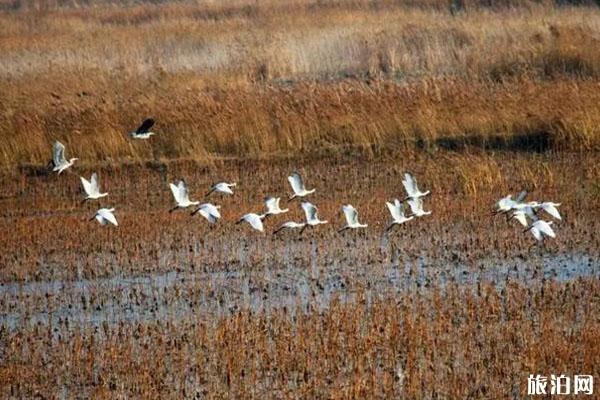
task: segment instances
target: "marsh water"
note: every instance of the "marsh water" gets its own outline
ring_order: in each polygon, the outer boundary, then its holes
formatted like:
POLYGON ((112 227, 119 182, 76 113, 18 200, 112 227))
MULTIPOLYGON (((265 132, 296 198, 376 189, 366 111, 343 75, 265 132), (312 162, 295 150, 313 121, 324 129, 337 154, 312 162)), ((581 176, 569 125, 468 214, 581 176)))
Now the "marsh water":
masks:
POLYGON ((510 282, 519 282, 534 286, 545 280, 567 281, 585 277, 600 277, 600 262, 592 256, 577 254, 540 255, 529 258, 479 260, 476 266, 466 264, 459 261, 442 263, 422 257, 408 259, 395 254, 388 263, 377 265, 355 265, 345 261, 321 265, 315 256, 308 266, 296 266, 292 261, 268 268, 245 268, 241 254, 241 265, 234 270, 173 272, 132 276, 113 276, 109 278, 0 283, 0 325, 10 331, 36 327, 57 327, 61 331, 84 327, 155 321, 208 320, 245 310, 255 313, 269 313, 275 310, 283 310, 291 315, 300 312, 320 311, 327 308, 334 299, 344 302, 353 302, 359 292, 369 301, 378 298, 387 298, 408 291, 422 292, 436 288, 442 290, 451 282, 466 287, 475 287, 480 284, 491 283, 500 289, 510 282))

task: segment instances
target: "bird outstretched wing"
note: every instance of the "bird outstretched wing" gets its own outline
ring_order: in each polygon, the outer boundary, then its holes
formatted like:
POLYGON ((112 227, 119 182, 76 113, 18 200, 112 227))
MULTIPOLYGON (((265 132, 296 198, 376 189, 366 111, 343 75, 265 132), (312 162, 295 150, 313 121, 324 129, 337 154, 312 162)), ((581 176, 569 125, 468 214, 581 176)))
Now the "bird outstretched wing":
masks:
POLYGON ((343 211, 348 225, 353 225, 358 223, 358 215, 356 209, 351 205, 346 205, 342 207, 343 211))
POLYGON ((177 203, 179 203, 181 202, 180 191, 178 186, 172 183, 169 183, 169 186, 172 192, 174 198, 177 203))
POLYGON ((221 218, 221 213, 219 212, 219 208, 213 204, 209 203, 207 203, 200 205, 201 206, 197 209, 202 212, 202 214, 209 222, 214 223, 218 220, 217 219, 221 218))
POLYGON ((522 211, 518 211, 513 213, 513 218, 514 218, 525 227, 529 226, 528 225, 528 222, 526 218, 526 214, 522 211))
POLYGON ((115 216, 114 215, 110 210, 104 209, 102 209, 98 211, 98 214, 103 218, 111 223, 116 226, 118 226, 118 223, 115 216))
POLYGON ((56 141, 53 146, 53 160, 54 166, 57 166, 62 164, 66 162, 65 156, 64 155, 65 147, 61 142, 57 141, 56 141))
POLYGON ((387 202, 386 201, 386 205, 389 210, 391 215, 394 220, 402 220, 404 216, 404 210, 403 212, 404 207, 402 203, 397 199, 394 199, 394 204, 387 202))
POLYGON ((542 236, 540 230, 539 230, 535 227, 530 228, 531 232, 535 238, 535 239, 539 241, 542 240, 542 236))
POLYGON ((146 118, 142 123, 136 130, 135 133, 138 134, 148 133, 150 129, 151 129, 155 122, 155 120, 151 118, 146 118))
POLYGON ((541 208, 554 218, 560 220, 562 219, 560 214, 558 210, 553 204, 543 203, 542 202, 541 208))
POLYGON ((235 184, 230 184, 225 182, 222 182, 215 184, 212 189, 222 193, 230 194, 234 194, 231 188, 235 186, 235 184))
POLYGON ((506 210, 512 208, 512 206, 516 203, 512 199, 512 195, 508 195, 499 200, 496 204, 496 209, 499 210, 506 210))
POLYGON ((270 212, 277 211, 279 207, 279 198, 271 197, 267 197, 264 202, 268 212, 270 212))
POLYGON ((422 212, 422 200, 419 198, 412 198, 407 201, 410 207, 413 214, 417 214, 421 212, 422 212))
POLYGON ((305 213, 305 214, 307 221, 311 221, 316 219, 317 212, 317 208, 312 204, 308 202, 303 202, 301 205, 305 213))
POLYGON ((264 229, 262 221, 259 215, 255 214, 248 214, 245 216, 245 220, 255 229, 262 232, 264 229))
POLYGON ((83 177, 80 177, 80 179, 82 183, 83 188, 87 195, 91 195, 93 192, 93 186, 92 182, 89 181, 83 177))
POLYGON ((555 234, 549 223, 545 221, 540 220, 535 223, 535 228, 536 228, 541 232, 546 235, 553 238, 555 237, 555 234))
POLYGON ((181 199, 183 200, 187 200, 189 199, 189 195, 187 186, 185 182, 186 181, 180 180, 178 186, 179 194, 181 199))
POLYGON ((303 223, 299 223, 291 221, 283 223, 279 228, 278 228, 272 233, 275 234, 279 232, 284 229, 289 229, 302 228, 306 225, 303 223))
POLYGON ((90 181, 91 186, 91 190, 95 193, 99 192, 99 186, 98 182, 97 173, 95 172, 93 173, 92 173, 90 181))
POLYGON ((402 181, 402 183, 407 193, 410 197, 413 197, 418 191, 418 189, 416 181, 412 175, 408 173, 405 173, 404 177, 406 178, 402 181))
POLYGON ((201 207, 210 214, 217 218, 221 218, 221 215, 219 211, 218 207, 210 203, 205 203, 207 204, 203 204, 201 207))
POLYGON ((305 187, 302 180, 301 176, 297 173, 293 173, 292 175, 288 176, 288 180, 290 183, 294 192, 297 193, 301 193, 305 191, 305 187))
POLYGON ((216 223, 219 218, 221 218, 221 215, 218 209, 218 207, 210 203, 201 204, 192 214, 199 213, 205 218, 212 224, 216 223))

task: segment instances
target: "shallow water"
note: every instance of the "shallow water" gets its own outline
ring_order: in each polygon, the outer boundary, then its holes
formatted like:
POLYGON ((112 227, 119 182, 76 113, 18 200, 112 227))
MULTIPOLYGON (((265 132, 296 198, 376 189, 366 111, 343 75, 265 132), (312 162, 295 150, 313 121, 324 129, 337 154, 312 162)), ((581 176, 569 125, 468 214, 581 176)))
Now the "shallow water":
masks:
POLYGON ((138 322, 191 320, 210 320, 244 310, 267 313, 285 308, 292 316, 298 312, 320 311, 326 309, 333 299, 351 303, 359 291, 368 299, 385 298, 407 291, 424 291, 439 287, 442 291, 449 282, 469 287, 484 283, 492 283, 501 289, 509 280, 535 285, 545 279, 568 281, 583 277, 600 277, 600 262, 595 258, 582 254, 567 254, 507 260, 491 259, 478 261, 477 266, 469 266, 459 262, 439 264, 425 258, 403 259, 395 254, 386 265, 349 265, 345 262, 335 261, 321 266, 317 261, 317 248, 310 251, 312 260, 308 268, 295 267, 292 261, 259 270, 245 267, 245 254, 239 254, 240 264, 237 270, 224 272, 176 272, 138 276, 115 276, 103 279, 66 281, 57 280, 36 282, 0 284, 0 323, 4 329, 12 331, 40 326, 61 327, 61 331, 82 327, 138 322))

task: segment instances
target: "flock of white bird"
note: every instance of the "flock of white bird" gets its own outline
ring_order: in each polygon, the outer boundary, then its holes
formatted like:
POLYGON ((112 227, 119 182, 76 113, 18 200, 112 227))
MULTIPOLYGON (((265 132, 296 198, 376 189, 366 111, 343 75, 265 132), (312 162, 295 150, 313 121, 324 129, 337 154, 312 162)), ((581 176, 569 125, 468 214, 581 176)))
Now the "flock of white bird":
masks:
MULTIPOLYGON (((506 214, 507 220, 516 219, 525 227, 525 232, 530 231, 538 241, 543 241, 545 237, 556 237, 551 227, 552 221, 544 221, 537 216, 541 209, 554 218, 560 220, 561 218, 557 208, 561 204, 550 202, 524 202, 527 192, 523 191, 514 200, 510 194, 496 202, 494 214, 506 214)), ((407 194, 402 201, 396 199, 385 203, 391 215, 391 221, 387 227, 386 232, 415 218, 431 215, 431 211, 425 211, 423 207, 423 198, 431 192, 419 190, 415 177, 406 172, 402 182, 407 194), (411 214, 406 215, 404 201, 408 204, 411 214)), ((207 202, 202 204, 198 201, 191 200, 186 183, 181 179, 177 184, 171 183, 169 185, 176 204, 169 212, 194 207, 191 215, 199 214, 211 224, 216 223, 221 217, 219 210, 220 206, 207 202)), ((264 202, 267 211, 260 213, 246 213, 235 224, 247 223, 257 231, 264 232, 264 221, 270 216, 286 213, 290 210, 280 208, 281 197, 267 197, 264 202)), ((317 207, 308 201, 302 201, 301 206, 305 215, 305 221, 300 222, 290 221, 284 223, 275 230, 274 234, 286 229, 300 229, 300 233, 309 228, 328 223, 328 221, 319 219, 317 207)), ((59 174, 71 167, 78 158, 65 159, 65 145, 57 141, 53 147, 53 156, 52 160, 53 170, 59 174)), ((300 173, 294 172, 287 178, 293 191, 288 199, 305 198, 314 193, 316 189, 307 190, 300 173)), ((97 174, 93 173, 90 180, 80 177, 86 196, 83 201, 100 199, 109 195, 100 191, 97 174)), ((337 232, 342 232, 349 229, 361 229, 369 226, 359 222, 357 209, 350 204, 341 206, 347 223, 337 232)), ((111 224, 119 226, 113 208, 100 208, 90 220, 96 219, 101 225, 111 224)), ((154 124, 154 119, 146 119, 137 130, 129 134, 134 139, 148 139, 155 134, 150 130, 154 124)), ((236 183, 219 182, 211 187, 205 198, 214 193, 233 195, 236 183)))
POLYGON ((551 226, 554 221, 546 221, 539 218, 539 212, 543 211, 556 220, 562 220, 561 216, 558 210, 560 203, 531 201, 527 202, 524 201, 527 195, 527 191, 523 191, 513 200, 512 195, 508 195, 497 202, 494 214, 503 214, 507 216, 507 220, 515 219, 526 228, 524 232, 530 231, 536 239, 541 242, 546 237, 556 238, 556 236, 551 226))

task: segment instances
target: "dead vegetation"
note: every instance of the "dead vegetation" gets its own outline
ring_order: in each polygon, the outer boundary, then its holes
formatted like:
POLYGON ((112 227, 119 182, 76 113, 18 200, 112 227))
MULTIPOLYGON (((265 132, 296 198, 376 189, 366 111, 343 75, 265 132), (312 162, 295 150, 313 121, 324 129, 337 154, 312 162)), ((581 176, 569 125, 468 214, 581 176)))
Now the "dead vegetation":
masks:
POLYGON ((597 343, 600 338, 600 327, 595 316, 599 307, 597 278, 567 283, 548 282, 526 287, 514 284, 501 291, 486 284, 471 290, 452 285, 441 291, 410 292, 392 299, 372 301, 361 295, 353 305, 336 302, 324 313, 291 314, 285 310, 269 315, 256 315, 244 310, 234 316, 201 323, 195 314, 176 322, 164 321, 68 330, 65 326, 32 328, 15 333, 2 332, 4 362, 0 370, 0 386, 3 397, 65 396, 105 399, 119 397, 162 398, 435 398, 503 398, 526 395, 526 379, 532 371, 593 372, 600 361, 597 343))
POLYGON ((61 138, 78 157, 93 162, 182 158, 200 160, 225 156, 264 158, 328 152, 343 153, 349 148, 376 148, 403 153, 438 146, 454 149, 466 146, 516 150, 598 151, 599 145, 599 111, 600 15, 597 7, 556 7, 549 3, 515 2, 518 7, 490 8, 467 2, 464 12, 452 15, 439 1, 418 8, 412 3, 360 2, 284 3, 208 5, 181 3, 167 5, 54 10, 46 13, 27 11, 0 14, 1 27, 0 100, 0 136, 4 144, 0 161, 6 168, 21 163, 46 163, 51 142, 61 138), (147 116, 155 116, 159 133, 150 146, 130 143, 125 135, 147 116))

